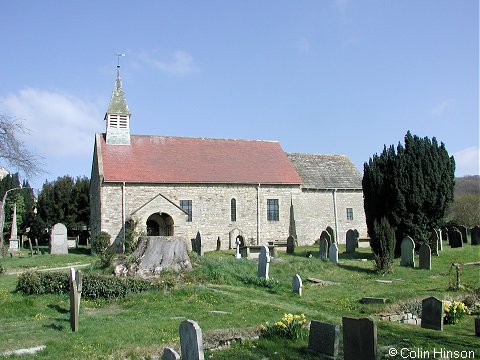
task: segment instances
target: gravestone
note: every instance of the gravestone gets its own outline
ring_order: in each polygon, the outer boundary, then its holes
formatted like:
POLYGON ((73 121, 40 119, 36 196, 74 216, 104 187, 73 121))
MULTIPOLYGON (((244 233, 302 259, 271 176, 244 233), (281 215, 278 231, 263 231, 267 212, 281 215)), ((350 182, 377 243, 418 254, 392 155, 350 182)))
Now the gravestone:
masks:
POLYGON ((432 254, 437 255, 438 255, 438 246, 439 238, 438 233, 436 229, 433 229, 431 232, 428 243, 430 246, 432 254))
POLYGON ((235 255, 236 259, 240 259, 241 258, 240 249, 240 240, 238 236, 235 241, 235 245, 236 253, 235 255))
POLYGON ((468 243, 467 228, 464 226, 459 226, 458 229, 461 233, 462 235, 462 239, 463 243, 468 243))
POLYGON ((475 327, 475 335, 478 337, 480 337, 480 319, 478 316, 477 319, 476 317, 474 321, 475 327))
POLYGON ((346 252, 349 253, 354 253, 356 248, 358 247, 358 238, 355 237, 355 233, 354 230, 350 229, 349 229, 346 234, 346 252))
POLYGON ((447 227, 448 237, 448 242, 451 247, 452 245, 452 240, 454 236, 454 234, 453 233, 456 228, 452 226, 448 226, 450 227, 447 227))
POLYGON ((292 283, 292 291, 300 296, 302 296, 303 283, 302 282, 301 277, 297 274, 293 276, 292 283))
POLYGON ((71 328, 73 332, 78 332, 78 324, 80 304, 81 299, 82 287, 82 279, 83 279, 81 271, 77 271, 73 268, 70 268, 69 285, 70 283, 70 322, 71 328))
POLYGON ((420 246, 419 253, 419 268, 422 269, 431 270, 431 250, 429 245, 427 244, 423 244, 420 246))
POLYGON ((319 258, 323 260, 327 259, 328 249, 328 240, 325 238, 320 238, 319 245, 319 258))
POLYGON ((329 233, 325 230, 321 232, 320 239, 324 238, 325 239, 326 239, 329 247, 332 242, 332 239, 329 233))
POLYGON ((448 228, 446 226, 443 226, 441 227, 442 241, 448 241, 448 228))
POLYGON ((443 238, 442 230, 440 227, 437 232, 438 236, 437 248, 438 252, 443 251, 443 245, 442 236, 443 238))
POLYGON ((344 360, 376 360, 377 350, 377 330, 375 322, 367 318, 362 318, 358 319, 356 318, 342 317, 343 334, 343 338, 344 360))
POLYGON ((293 254, 295 251, 295 241, 294 237, 290 235, 287 239, 287 248, 286 252, 289 254, 293 254))
POLYGON ((430 297, 422 300, 421 326, 423 328, 431 329, 436 330, 443 331, 443 324, 444 310, 442 301, 434 297, 430 297))
POLYGON ((479 245, 479 238, 480 232, 480 228, 478 225, 472 228, 471 229, 471 245, 479 245))
POLYGON ((17 223, 16 207, 16 203, 15 202, 13 209, 12 222, 11 229, 11 233, 9 241, 9 252, 11 257, 13 253, 14 254, 19 253, 20 249, 20 242, 18 238, 17 223))
POLYGON ((220 237, 217 238, 216 247, 216 251, 219 251, 221 248, 221 242, 220 237))
POLYGON ((339 326, 315 320, 312 320, 310 324, 309 336, 308 341, 308 351, 321 356, 323 359, 327 359, 336 360, 338 356, 339 338, 339 326))
POLYGON ((237 236, 242 234, 242 233, 237 227, 229 232, 229 249, 232 249, 235 244, 235 240, 237 239, 237 236))
POLYGON ((192 240, 192 250, 200 256, 202 256, 204 255, 204 251, 202 242, 201 235, 200 231, 198 231, 195 238, 193 239, 192 240))
POLYGON ((463 247, 462 233, 457 229, 455 227, 449 234, 450 244, 452 248, 456 248, 463 247))
POLYGON ((164 360, 180 360, 180 356, 174 349, 170 348, 166 347, 168 348, 165 348, 161 359, 164 360))
POLYGON ((413 240, 408 236, 402 240, 401 247, 401 257, 400 266, 411 267, 415 267, 414 252, 415 245, 413 240))
POLYGON ((53 226, 51 230, 50 243, 50 254, 68 254, 67 230, 66 226, 60 223, 58 223, 53 226))
POLYGON ((267 246, 263 245, 261 248, 258 260, 258 267, 257 276, 261 278, 269 279, 269 267, 270 259, 269 250, 267 246))
POLYGON ((330 262, 337 264, 338 262, 338 246, 336 243, 332 243, 329 249, 329 258, 330 262))
POLYGON ((357 240, 357 248, 358 246, 358 239, 360 238, 360 234, 358 230, 356 229, 354 229, 354 236, 357 240))
POLYGON ((244 247, 245 245, 245 241, 243 236, 242 235, 238 235, 236 239, 238 239, 239 243, 239 245, 240 247, 244 247))
POLYGON ((185 320, 180 323, 179 329, 181 350, 181 356, 182 360, 204 360, 203 343, 202 331, 198 324, 194 321, 190 320, 185 320))
POLYGON ((335 233, 332 227, 328 226, 326 229, 326 230, 330 236, 330 242, 329 242, 330 244, 336 242, 335 235, 335 233))

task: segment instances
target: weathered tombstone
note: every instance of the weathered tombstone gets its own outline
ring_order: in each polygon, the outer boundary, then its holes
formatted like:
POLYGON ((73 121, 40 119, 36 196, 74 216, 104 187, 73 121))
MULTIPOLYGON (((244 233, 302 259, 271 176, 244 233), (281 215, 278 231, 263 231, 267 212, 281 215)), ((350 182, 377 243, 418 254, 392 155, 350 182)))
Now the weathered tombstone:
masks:
POLYGON ((328 226, 326 229, 326 230, 330 236, 330 244, 336 242, 335 233, 332 227, 328 226))
POLYGON ((242 235, 238 235, 236 239, 238 239, 239 243, 239 245, 240 247, 244 247, 245 245, 245 241, 243 236, 242 235))
POLYGON ((400 266, 411 267, 415 267, 414 252, 415 245, 413 240, 408 236, 402 240, 401 247, 401 257, 400 266))
POLYGON ((443 331, 443 324, 444 310, 442 301, 434 297, 428 297, 430 298, 422 299, 422 304, 421 327, 424 328, 443 331))
POLYGON ((438 255, 438 242, 439 237, 436 229, 431 230, 431 234, 428 243, 430 246, 432 254, 439 256, 438 255))
POLYGON ((270 259, 269 250, 267 246, 263 245, 261 248, 260 253, 258 260, 258 267, 257 276, 261 278, 269 279, 269 267, 270 259))
POLYGON ((450 244, 452 248, 464 247, 463 246, 462 235, 460 231, 457 229, 453 229, 449 234, 450 244))
POLYGON ((356 248, 358 247, 358 238, 355 238, 355 234, 354 230, 350 229, 346 232, 346 252, 349 253, 354 253, 356 248))
POLYGON ((441 237, 442 241, 448 241, 448 228, 446 226, 442 226, 441 229, 442 239, 441 237))
POLYGON ((181 350, 181 356, 182 360, 204 360, 203 343, 202 331, 199 325, 195 321, 189 320, 185 320, 180 323, 179 329, 181 350))
POLYGON ((203 246, 201 236, 200 231, 198 231, 195 238, 194 242, 195 244, 195 248, 194 250, 199 256, 203 256, 204 254, 203 246))
POLYGON ((287 248, 286 252, 289 254, 293 254, 295 251, 295 241, 294 237, 290 235, 287 239, 287 248))
POLYGON ((462 235, 462 239, 463 243, 468 243, 467 228, 464 226, 459 226, 458 229, 461 233, 462 235))
POLYGON ((442 236, 443 238, 442 230, 440 227, 437 232, 438 236, 437 247, 438 252, 443 251, 443 245, 442 236))
POLYGON ((235 241, 235 245, 236 253, 235 255, 236 259, 240 259, 241 258, 240 249, 240 239, 237 237, 235 241))
POLYGON ((448 242, 450 246, 452 246, 453 238, 455 237, 454 232, 456 229, 457 231, 456 227, 452 226, 450 226, 447 228, 448 234, 448 242))
POLYGON ((325 359, 336 360, 338 356, 339 338, 339 326, 315 320, 312 320, 310 324, 309 336, 308 341, 308 346, 307 350, 320 356, 325 359))
POLYGON ((325 230, 321 232, 320 239, 324 238, 325 239, 326 239, 329 247, 332 242, 332 239, 329 233, 325 230))
POLYGON ((319 245, 319 258, 323 260, 327 259, 328 249, 328 240, 325 238, 320 238, 319 245))
POLYGON ((68 254, 67 230, 66 226, 60 223, 58 223, 53 226, 51 230, 50 243, 50 254, 68 254))
POLYGON ((357 242, 357 248, 358 246, 358 239, 360 238, 360 234, 358 230, 356 229, 354 229, 354 237, 356 238, 357 242))
POLYGON ((422 269, 431 270, 431 253, 430 246, 427 244, 423 244, 420 246, 419 253, 419 268, 422 269))
POLYGON ((219 251, 221 248, 221 241, 219 236, 217 239, 216 247, 216 251, 219 251))
POLYGON ((342 317, 343 334, 343 338, 344 360, 376 360, 377 348, 377 330, 375 322, 367 318, 362 318, 358 319, 356 318, 342 317))
POLYGON ((162 356, 162 360, 180 360, 180 355, 173 349, 168 347, 166 348, 165 348, 163 353, 162 356))
POLYGON ((16 207, 16 203, 15 202, 13 209, 12 222, 11 229, 11 233, 9 241, 9 251, 11 255, 15 253, 19 253, 20 249, 20 242, 18 238, 17 223, 16 207))
POLYGON ((478 225, 472 228, 471 229, 471 245, 479 245, 479 238, 480 232, 480 228, 478 225))
POLYGON ((329 249, 329 258, 330 262, 337 264, 338 262, 338 246, 336 243, 332 243, 329 249))
POLYGON ((300 296, 302 296, 303 283, 302 282, 301 277, 297 274, 293 276, 292 283, 292 291, 300 296))

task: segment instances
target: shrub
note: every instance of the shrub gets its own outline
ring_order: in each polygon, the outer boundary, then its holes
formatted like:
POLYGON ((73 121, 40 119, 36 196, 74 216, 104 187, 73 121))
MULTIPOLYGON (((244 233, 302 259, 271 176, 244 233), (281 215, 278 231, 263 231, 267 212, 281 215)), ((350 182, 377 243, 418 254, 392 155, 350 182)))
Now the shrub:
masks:
POLYGON ((461 318, 467 313, 467 308, 464 303, 463 303, 459 301, 453 301, 453 303, 451 302, 445 302, 444 305, 444 324, 454 324, 458 323, 461 318))
POLYGON ((101 231, 94 238, 92 242, 92 252, 101 255, 107 252, 107 251, 110 247, 110 241, 111 237, 107 232, 101 231))
POLYGON ((304 314, 299 315, 285 314, 281 321, 279 321, 273 324, 266 323, 266 324, 261 326, 261 336, 265 338, 280 337, 294 340, 300 338, 304 338, 306 331, 302 328, 306 321, 304 314))
POLYGON ((394 230, 390 225, 387 219, 384 217, 379 221, 375 220, 372 231, 370 233, 371 239, 370 243, 371 243, 372 252, 374 253, 375 265, 376 270, 384 273, 391 272, 393 268, 393 263, 395 251, 395 234, 394 230))

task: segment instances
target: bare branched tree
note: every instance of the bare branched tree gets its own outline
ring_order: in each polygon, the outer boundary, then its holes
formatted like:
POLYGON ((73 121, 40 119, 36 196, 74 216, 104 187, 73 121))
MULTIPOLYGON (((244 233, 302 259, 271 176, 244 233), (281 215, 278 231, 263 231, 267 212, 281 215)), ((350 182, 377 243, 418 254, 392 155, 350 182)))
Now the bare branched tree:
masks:
POLYGON ((0 114, 0 160, 3 159, 11 166, 21 171, 28 179, 44 173, 42 159, 40 156, 32 154, 24 145, 23 143, 19 138, 19 134, 29 134, 30 132, 18 118, 0 114))

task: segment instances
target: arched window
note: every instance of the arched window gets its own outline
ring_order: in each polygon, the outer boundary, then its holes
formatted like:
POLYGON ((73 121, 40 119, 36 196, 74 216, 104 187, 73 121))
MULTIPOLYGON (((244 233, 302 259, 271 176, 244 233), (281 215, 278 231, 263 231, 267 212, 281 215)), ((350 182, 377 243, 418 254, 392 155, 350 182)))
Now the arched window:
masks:
POLYGON ((236 199, 232 198, 231 201, 231 221, 234 222, 236 221, 236 199))

